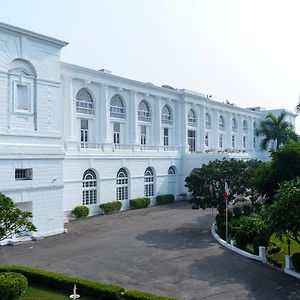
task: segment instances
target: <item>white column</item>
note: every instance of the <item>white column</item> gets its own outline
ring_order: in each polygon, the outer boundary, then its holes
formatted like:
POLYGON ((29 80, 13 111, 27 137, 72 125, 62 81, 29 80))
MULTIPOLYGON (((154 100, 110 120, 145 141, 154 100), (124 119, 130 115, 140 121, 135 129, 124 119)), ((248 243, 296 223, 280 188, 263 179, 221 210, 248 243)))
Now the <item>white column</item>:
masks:
POLYGON ((100 119, 100 128, 101 138, 102 142, 107 144, 112 142, 112 137, 110 137, 110 100, 108 97, 108 86, 104 84, 101 84, 101 89, 100 114, 99 113, 100 119))
POLYGON ((128 125, 129 123, 128 130, 128 142, 133 145, 139 145, 138 117, 137 110, 137 99, 136 92, 132 91, 130 91, 130 101, 128 101, 128 106, 129 104, 128 111, 128 125))
POLYGON ((232 128, 232 117, 230 112, 226 112, 226 119, 225 136, 225 148, 231 148, 232 144, 231 145, 232 128))
POLYGON ((71 78, 69 78, 68 82, 66 85, 66 100, 69 101, 70 123, 70 141, 74 141, 79 142, 78 139, 79 134, 77 131, 77 125, 76 106, 76 101, 75 96, 73 90, 73 82, 71 78))
POLYGON ((101 97, 101 89, 99 85, 96 87, 97 89, 96 99, 94 99, 95 103, 95 120, 94 124, 95 134, 95 142, 97 143, 101 143, 101 106, 101 102, 103 102, 102 98, 101 97))
POLYGON ((248 149, 251 151, 255 150, 254 149, 254 144, 253 146, 254 139, 253 124, 253 120, 250 116, 248 119, 248 149))
POLYGON ((174 101, 174 106, 175 108, 173 122, 173 132, 174 140, 173 145, 175 146, 179 146, 180 148, 181 142, 181 137, 180 139, 181 134, 181 130, 182 124, 180 116, 181 117, 182 102, 180 101, 174 101))
POLYGON ((239 115, 237 117, 237 127, 238 125, 237 134, 237 148, 239 149, 243 149, 243 130, 242 117, 243 116, 239 115))
POLYGON ((161 135, 162 130, 161 117, 161 98, 159 97, 155 97, 154 102, 154 106, 152 110, 152 116, 151 120, 153 128, 154 135, 153 136, 154 144, 155 146, 159 146, 163 145, 163 141, 161 135))
POLYGON ((212 112, 212 147, 214 148, 218 148, 219 146, 219 142, 218 144, 219 138, 219 112, 217 110, 213 109, 212 112))
POLYGON ((204 108, 201 104, 201 106, 198 106, 198 110, 197 127, 197 135, 199 151, 204 152, 205 136, 205 113, 204 108))
POLYGON ((181 107, 181 117, 177 120, 181 120, 180 124, 181 128, 181 139, 180 143, 183 150, 184 151, 188 150, 187 133, 188 128, 187 125, 187 117, 189 108, 185 101, 183 101, 181 107))

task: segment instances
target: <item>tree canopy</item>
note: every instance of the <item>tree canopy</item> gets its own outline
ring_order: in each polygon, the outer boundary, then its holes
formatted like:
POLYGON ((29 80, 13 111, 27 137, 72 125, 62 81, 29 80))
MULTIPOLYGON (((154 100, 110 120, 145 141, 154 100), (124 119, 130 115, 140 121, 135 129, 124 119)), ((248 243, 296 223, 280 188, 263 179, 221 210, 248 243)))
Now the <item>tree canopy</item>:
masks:
POLYGON ((279 114, 278 117, 272 113, 267 114, 264 120, 260 121, 259 127, 255 129, 255 134, 258 136, 263 136, 261 143, 261 147, 263 150, 267 150, 273 140, 275 143, 275 148, 278 149, 283 144, 292 141, 299 141, 299 136, 295 132, 293 126, 289 122, 285 121, 286 114, 285 110, 279 114))
POLYGON ((16 207, 16 206, 12 199, 0 193, 0 241, 13 237, 15 234, 19 234, 25 231, 36 231, 35 227, 28 219, 32 217, 31 212, 23 211, 16 207))
POLYGON ((202 165, 202 167, 193 169, 189 175, 185 180, 186 184, 185 185, 193 195, 195 201, 201 208, 214 207, 223 210, 225 206, 224 198, 225 186, 225 180, 228 184, 229 190, 229 201, 238 195, 251 196, 253 201, 256 194, 250 189, 253 189, 250 180, 251 175, 258 166, 259 162, 253 160, 246 162, 242 160, 232 159, 224 159, 222 160, 217 160, 211 161, 207 164, 202 165))
POLYGON ((300 180, 300 176, 290 181, 282 182, 274 198, 274 203, 268 207, 267 211, 265 212, 266 216, 266 222, 269 226, 271 232, 275 233, 278 237, 282 237, 284 235, 300 244, 300 180))

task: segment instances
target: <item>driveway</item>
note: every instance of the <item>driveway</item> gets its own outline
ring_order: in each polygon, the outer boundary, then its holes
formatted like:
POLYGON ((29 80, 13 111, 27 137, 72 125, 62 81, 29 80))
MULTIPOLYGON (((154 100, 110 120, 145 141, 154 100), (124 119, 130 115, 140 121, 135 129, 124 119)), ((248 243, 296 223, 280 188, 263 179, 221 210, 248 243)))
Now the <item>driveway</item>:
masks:
POLYGON ((281 272, 257 262, 247 259, 220 246, 212 237, 210 231, 210 226, 212 219, 211 211, 191 210, 188 203, 177 203, 173 205, 159 206, 141 210, 125 211, 114 215, 93 217, 86 220, 75 221, 66 225, 69 233, 61 235, 49 237, 37 242, 31 242, 13 247, 0 247, 0 264, 15 264, 36 267, 113 284, 117 284, 129 289, 137 289, 159 294, 174 296, 178 299, 273 299, 300 299, 300 281, 281 272))

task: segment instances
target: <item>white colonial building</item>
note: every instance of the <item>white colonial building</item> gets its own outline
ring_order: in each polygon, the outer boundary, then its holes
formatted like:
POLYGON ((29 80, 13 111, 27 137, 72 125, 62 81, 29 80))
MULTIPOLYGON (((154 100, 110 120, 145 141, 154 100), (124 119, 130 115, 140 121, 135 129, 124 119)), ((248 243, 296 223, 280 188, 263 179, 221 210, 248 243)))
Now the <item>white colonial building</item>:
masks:
MULTIPOLYGON (((183 89, 174 89, 167 86, 161 87, 116 76, 103 69, 99 71, 61 62, 60 51, 67 43, 56 39, 9 25, 0 22, 0 191, 13 199, 20 208, 32 211, 34 224, 39 228, 35 235, 49 235, 64 232, 64 222, 74 207, 83 204, 89 206, 91 214, 99 213, 98 204, 115 200, 123 201, 123 209, 128 208, 129 199, 144 196, 150 197, 155 205, 155 195, 171 193, 176 196, 186 192, 184 180, 191 170, 213 159, 227 157, 265 159, 267 154, 259 150, 259 141, 254 135, 254 129, 264 117, 267 111, 257 108, 245 109, 229 104, 217 102, 203 94, 183 89)), ((295 123, 295 114, 288 113, 289 122, 295 123)))

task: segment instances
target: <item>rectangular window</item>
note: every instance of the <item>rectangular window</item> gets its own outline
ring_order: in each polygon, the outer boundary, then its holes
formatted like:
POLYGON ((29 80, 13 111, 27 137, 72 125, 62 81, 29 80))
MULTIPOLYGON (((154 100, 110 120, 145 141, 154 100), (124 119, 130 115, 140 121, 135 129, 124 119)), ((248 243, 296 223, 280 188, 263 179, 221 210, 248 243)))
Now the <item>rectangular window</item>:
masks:
POLYGON ((120 144, 120 123, 114 123, 113 126, 114 131, 113 136, 114 145, 115 144, 120 144))
POLYGON ((29 86, 24 84, 17 84, 16 87, 16 108, 19 110, 26 110, 26 111, 30 110, 30 104, 29 106, 30 100, 29 86))
POLYGON ((205 135, 205 146, 208 147, 209 145, 209 133, 206 132, 205 135))
POLYGON ((254 136, 253 141, 253 146, 255 150, 256 147, 256 138, 254 136))
POLYGON ((32 168, 28 169, 15 169, 15 179, 16 181, 25 180, 32 180, 32 168))
POLYGON ((88 120, 86 119, 81 119, 81 143, 83 144, 88 142, 88 120))
POLYGON ((243 148, 245 149, 247 146, 247 137, 245 136, 243 136, 243 148))
POLYGON ((169 146, 169 130, 168 128, 164 128, 163 131, 163 136, 164 146, 169 146))
POLYGON ((146 145, 146 140, 147 130, 146 126, 140 126, 141 134, 141 145, 146 145))
POLYGON ((194 152, 195 150, 195 131, 193 130, 188 130, 188 139, 189 151, 194 152))
POLYGON ((236 146, 236 136, 234 135, 232 135, 232 148, 235 148, 236 146))
POLYGON ((220 134, 219 137, 219 147, 222 148, 223 148, 223 134, 220 134))

